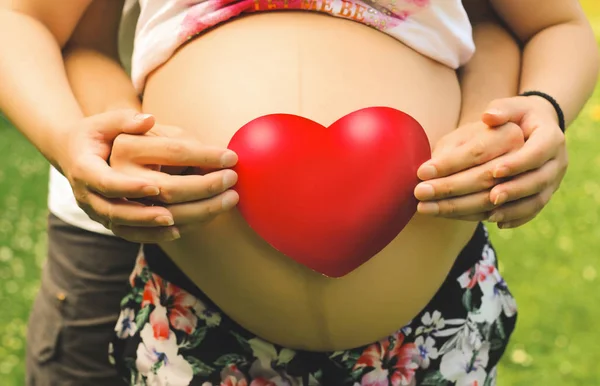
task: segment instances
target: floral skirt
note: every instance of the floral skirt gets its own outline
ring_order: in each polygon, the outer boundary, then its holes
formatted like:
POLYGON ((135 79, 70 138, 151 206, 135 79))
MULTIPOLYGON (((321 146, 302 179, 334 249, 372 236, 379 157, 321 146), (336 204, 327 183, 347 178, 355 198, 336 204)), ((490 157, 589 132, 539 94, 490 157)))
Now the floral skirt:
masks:
POLYGON ((140 255, 130 279, 131 291, 122 302, 122 311, 116 328, 116 337, 110 348, 110 358, 130 385, 182 386, 187 385, 214 386, 258 386, 301 385, 348 386, 427 385, 490 386, 496 384, 496 367, 505 350, 516 321, 516 304, 497 268, 495 252, 488 240, 486 228, 480 226, 469 244, 457 259, 465 258, 464 253, 475 254, 472 264, 458 272, 454 269, 429 304, 411 322, 380 341, 350 350, 331 352, 309 352, 282 347, 257 337, 231 320, 198 289, 187 291, 152 271, 144 256, 140 255))

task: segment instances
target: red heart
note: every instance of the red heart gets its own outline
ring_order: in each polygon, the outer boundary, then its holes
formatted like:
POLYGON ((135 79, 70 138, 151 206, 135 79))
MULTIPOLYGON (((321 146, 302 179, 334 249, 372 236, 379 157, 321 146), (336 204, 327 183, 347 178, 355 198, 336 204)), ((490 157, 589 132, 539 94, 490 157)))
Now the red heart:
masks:
POLYGON ((239 174, 236 189, 240 197, 238 209, 254 231, 280 252, 306 266, 329 277, 340 277, 354 270, 375 255, 393 240, 415 214, 417 202, 412 193, 418 181, 416 171, 421 164, 430 158, 429 141, 421 125, 409 115, 389 107, 370 107, 353 112, 338 120, 328 128, 303 117, 287 114, 266 115, 253 120, 237 130, 228 146, 239 155, 239 161, 234 169, 239 174))

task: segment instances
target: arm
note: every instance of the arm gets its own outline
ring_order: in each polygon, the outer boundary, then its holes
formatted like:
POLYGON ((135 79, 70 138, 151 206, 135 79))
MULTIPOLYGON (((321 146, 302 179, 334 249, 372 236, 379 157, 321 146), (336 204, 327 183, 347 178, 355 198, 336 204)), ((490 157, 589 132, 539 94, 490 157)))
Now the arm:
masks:
POLYGON ((593 91, 598 75, 598 52, 593 32, 578 1, 574 0, 491 0, 493 7, 524 46, 523 59, 519 92, 533 90, 542 91, 549 94, 556 99, 563 109, 567 125, 573 121, 593 91))
POLYGON ((424 181, 415 188, 415 197, 421 201, 417 207, 420 214, 435 215, 464 220, 479 221, 487 218, 493 206, 489 199, 489 188, 495 181, 482 165, 505 153, 521 147, 524 140, 522 131, 516 124, 507 124, 492 128, 481 122, 481 114, 491 101, 516 95, 518 87, 521 58, 520 48, 516 41, 502 25, 487 0, 464 0, 463 3, 471 21, 476 49, 474 56, 459 72, 462 95, 462 107, 458 128, 441 139, 434 147, 431 160, 423 164, 418 171, 418 176, 424 181))
POLYGON ((83 116, 78 104, 71 91, 64 69, 61 53, 61 49, 69 38, 79 19, 92 0, 69 0, 69 6, 56 6, 50 1, 3 0, 0 12, 0 45, 3 51, 0 60, 0 107, 5 114, 54 166, 59 167, 64 154, 64 149, 61 145, 67 126, 76 124, 83 116))
MULTIPOLYGON (((177 230, 171 227, 174 216, 169 209, 161 206, 144 206, 124 198, 142 198, 162 194, 165 180, 153 175, 132 175, 110 168, 106 161, 113 152, 113 141, 121 134, 144 134, 152 128, 155 122, 152 116, 138 114, 140 105, 128 79, 111 58, 116 51, 116 39, 122 1, 72 0, 60 6, 46 0, 0 0, 0 45, 3 51, 0 60, 0 107, 12 122, 69 181, 78 204, 91 218, 103 224, 118 235, 122 227, 127 228, 122 237, 135 241, 164 241, 179 237, 177 230), (89 81, 87 92, 76 86, 79 102, 70 87, 69 79, 75 85, 89 81), (69 78, 66 73, 61 50, 65 48, 69 59, 69 78), (100 67, 87 66, 87 58, 91 58, 102 63, 100 67), (88 118, 84 115, 99 113, 88 118), (129 108, 113 110, 119 107, 129 108)), ((227 151, 223 149, 200 150, 195 146, 190 160, 202 159, 201 165, 208 163, 215 168, 235 165, 236 157, 222 158, 227 151)), ((188 197, 207 185, 216 190, 220 185, 215 182, 221 175, 195 182, 196 189, 188 197)), ((213 208, 210 213, 218 214, 220 208, 213 208)))
MULTIPOLYGON (((416 197, 428 202, 420 206, 420 213, 474 220, 489 219, 504 228, 520 226, 532 220, 543 209, 559 186, 566 172, 568 160, 564 137, 558 126, 557 116, 551 104, 541 97, 514 97, 496 99, 489 105, 478 121, 488 128, 506 127, 507 122, 518 124, 525 139, 525 145, 509 147, 506 152, 493 153, 500 142, 491 141, 492 135, 485 135, 487 141, 474 135, 465 137, 463 141, 455 141, 452 151, 428 162, 419 171, 421 176, 431 188, 428 192, 418 187, 416 197), (428 173, 427 165, 432 166, 437 173, 428 173)), ((519 91, 536 90, 551 94, 563 107, 567 125, 574 119, 591 93, 597 76, 598 58, 593 34, 576 1, 552 0, 548 1, 490 0, 496 9, 525 47, 519 91)))
POLYGON ((480 120, 481 114, 490 102, 495 99, 514 96, 517 94, 521 62, 521 50, 515 39, 501 24, 500 20, 491 7, 488 0, 463 0, 463 4, 472 23, 476 51, 471 60, 459 70, 459 78, 462 94, 462 107, 459 126, 480 120))
POLYGON ((128 75, 120 64, 118 50, 118 32, 123 3, 122 1, 96 1, 85 13, 75 29, 63 52, 65 69, 73 93, 86 116, 123 108, 142 111, 141 103, 128 75))
MULTIPOLYGON (((237 175, 231 170, 224 169, 235 165, 238 156, 226 149, 207 147, 181 129, 157 124, 144 135, 134 135, 122 134, 116 137, 112 145, 110 161, 111 168, 130 175, 143 176, 158 183, 160 194, 152 199, 167 205, 162 208, 170 213, 174 232, 180 233, 185 224, 206 221, 237 204, 237 193, 227 190, 237 181, 237 175), (168 175, 186 167, 197 167, 205 170, 209 169, 215 171, 201 176, 191 174, 186 176, 168 175), (145 164, 136 164, 136 159, 143 159, 152 164, 162 165, 162 172, 154 171, 145 164), (180 149, 175 152, 170 149, 180 149)), ((100 1, 91 5, 79 23, 67 45, 64 54, 66 71, 72 89, 86 116, 124 108, 142 111, 141 103, 128 75, 121 65, 118 50, 118 28, 122 10, 112 2, 100 1)), ((115 234, 132 241, 160 242, 170 240, 169 229, 113 224, 112 229, 115 234)))

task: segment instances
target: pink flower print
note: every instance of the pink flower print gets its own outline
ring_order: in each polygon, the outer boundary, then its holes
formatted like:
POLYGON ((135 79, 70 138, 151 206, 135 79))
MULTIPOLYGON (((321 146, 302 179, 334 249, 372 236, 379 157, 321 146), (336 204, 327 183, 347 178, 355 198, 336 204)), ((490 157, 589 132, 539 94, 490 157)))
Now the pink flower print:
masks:
POLYGON ((368 367, 373 369, 364 375, 361 381, 361 386, 388 386, 386 385, 399 386, 414 385, 416 381, 415 378, 415 370, 419 367, 420 359, 420 353, 415 343, 409 343, 403 344, 405 339, 404 335, 399 332, 390 337, 371 345, 365 349, 354 366, 354 370, 368 367))
POLYGON ((187 292, 172 284, 165 281, 158 276, 153 274, 150 280, 146 283, 143 294, 143 299, 141 305, 142 308, 151 304, 155 306, 154 310, 150 313, 150 322, 154 330, 155 338, 159 339, 161 337, 165 339, 168 337, 169 325, 169 321, 172 328, 182 331, 189 335, 193 332, 197 325, 197 316, 192 310, 198 307, 199 301, 187 292))
POLYGON ((143 270, 147 265, 147 264, 142 251, 141 250, 136 259, 136 262, 133 270, 129 278, 130 285, 135 288, 135 279, 141 275, 143 271, 143 270))
POLYGON ((139 344, 137 350, 136 368, 142 376, 146 377, 145 385, 160 385, 183 386, 189 385, 193 377, 193 368, 179 352, 175 336, 172 332, 168 332, 167 338, 161 339, 156 339, 150 325, 146 324, 140 333, 142 340, 139 344))
POLYGON ((238 367, 234 364, 229 364, 222 370, 220 375, 221 379, 220 386, 249 386, 244 374, 238 369, 238 367))
POLYGON ((242 372, 238 369, 236 365, 231 364, 226 367, 221 373, 221 382, 220 386, 278 386, 278 384, 264 378, 260 377, 254 378, 249 385, 246 378, 242 372))
POLYGON ((488 277, 493 276, 495 273, 496 269, 494 265, 491 265, 484 262, 479 262, 481 263, 477 263, 475 267, 464 273, 457 279, 462 288, 472 289, 477 283, 481 283, 486 281, 488 277))
POLYGON ((254 6, 254 0, 206 0, 189 8, 185 17, 181 25, 179 36, 180 40, 184 41, 205 30, 233 17, 237 16, 245 11, 251 10, 254 6))
POLYGON ((234 376, 227 376, 226 378, 222 380, 220 386, 248 386, 248 384, 245 378, 243 378, 239 379, 234 376))

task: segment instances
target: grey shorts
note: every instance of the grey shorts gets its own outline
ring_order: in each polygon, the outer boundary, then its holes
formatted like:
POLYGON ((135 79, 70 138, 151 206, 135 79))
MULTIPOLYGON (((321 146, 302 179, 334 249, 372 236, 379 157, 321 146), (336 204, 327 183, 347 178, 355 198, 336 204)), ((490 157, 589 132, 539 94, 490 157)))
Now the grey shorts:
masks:
POLYGON ((132 271, 140 244, 131 243, 118 238, 92 233, 67 224, 51 214, 48 225, 48 253, 41 280, 41 288, 35 301, 30 316, 27 335, 26 386, 118 386, 124 384, 108 360, 108 346, 114 334, 114 329, 120 310, 120 301, 128 292, 128 278, 132 271))

